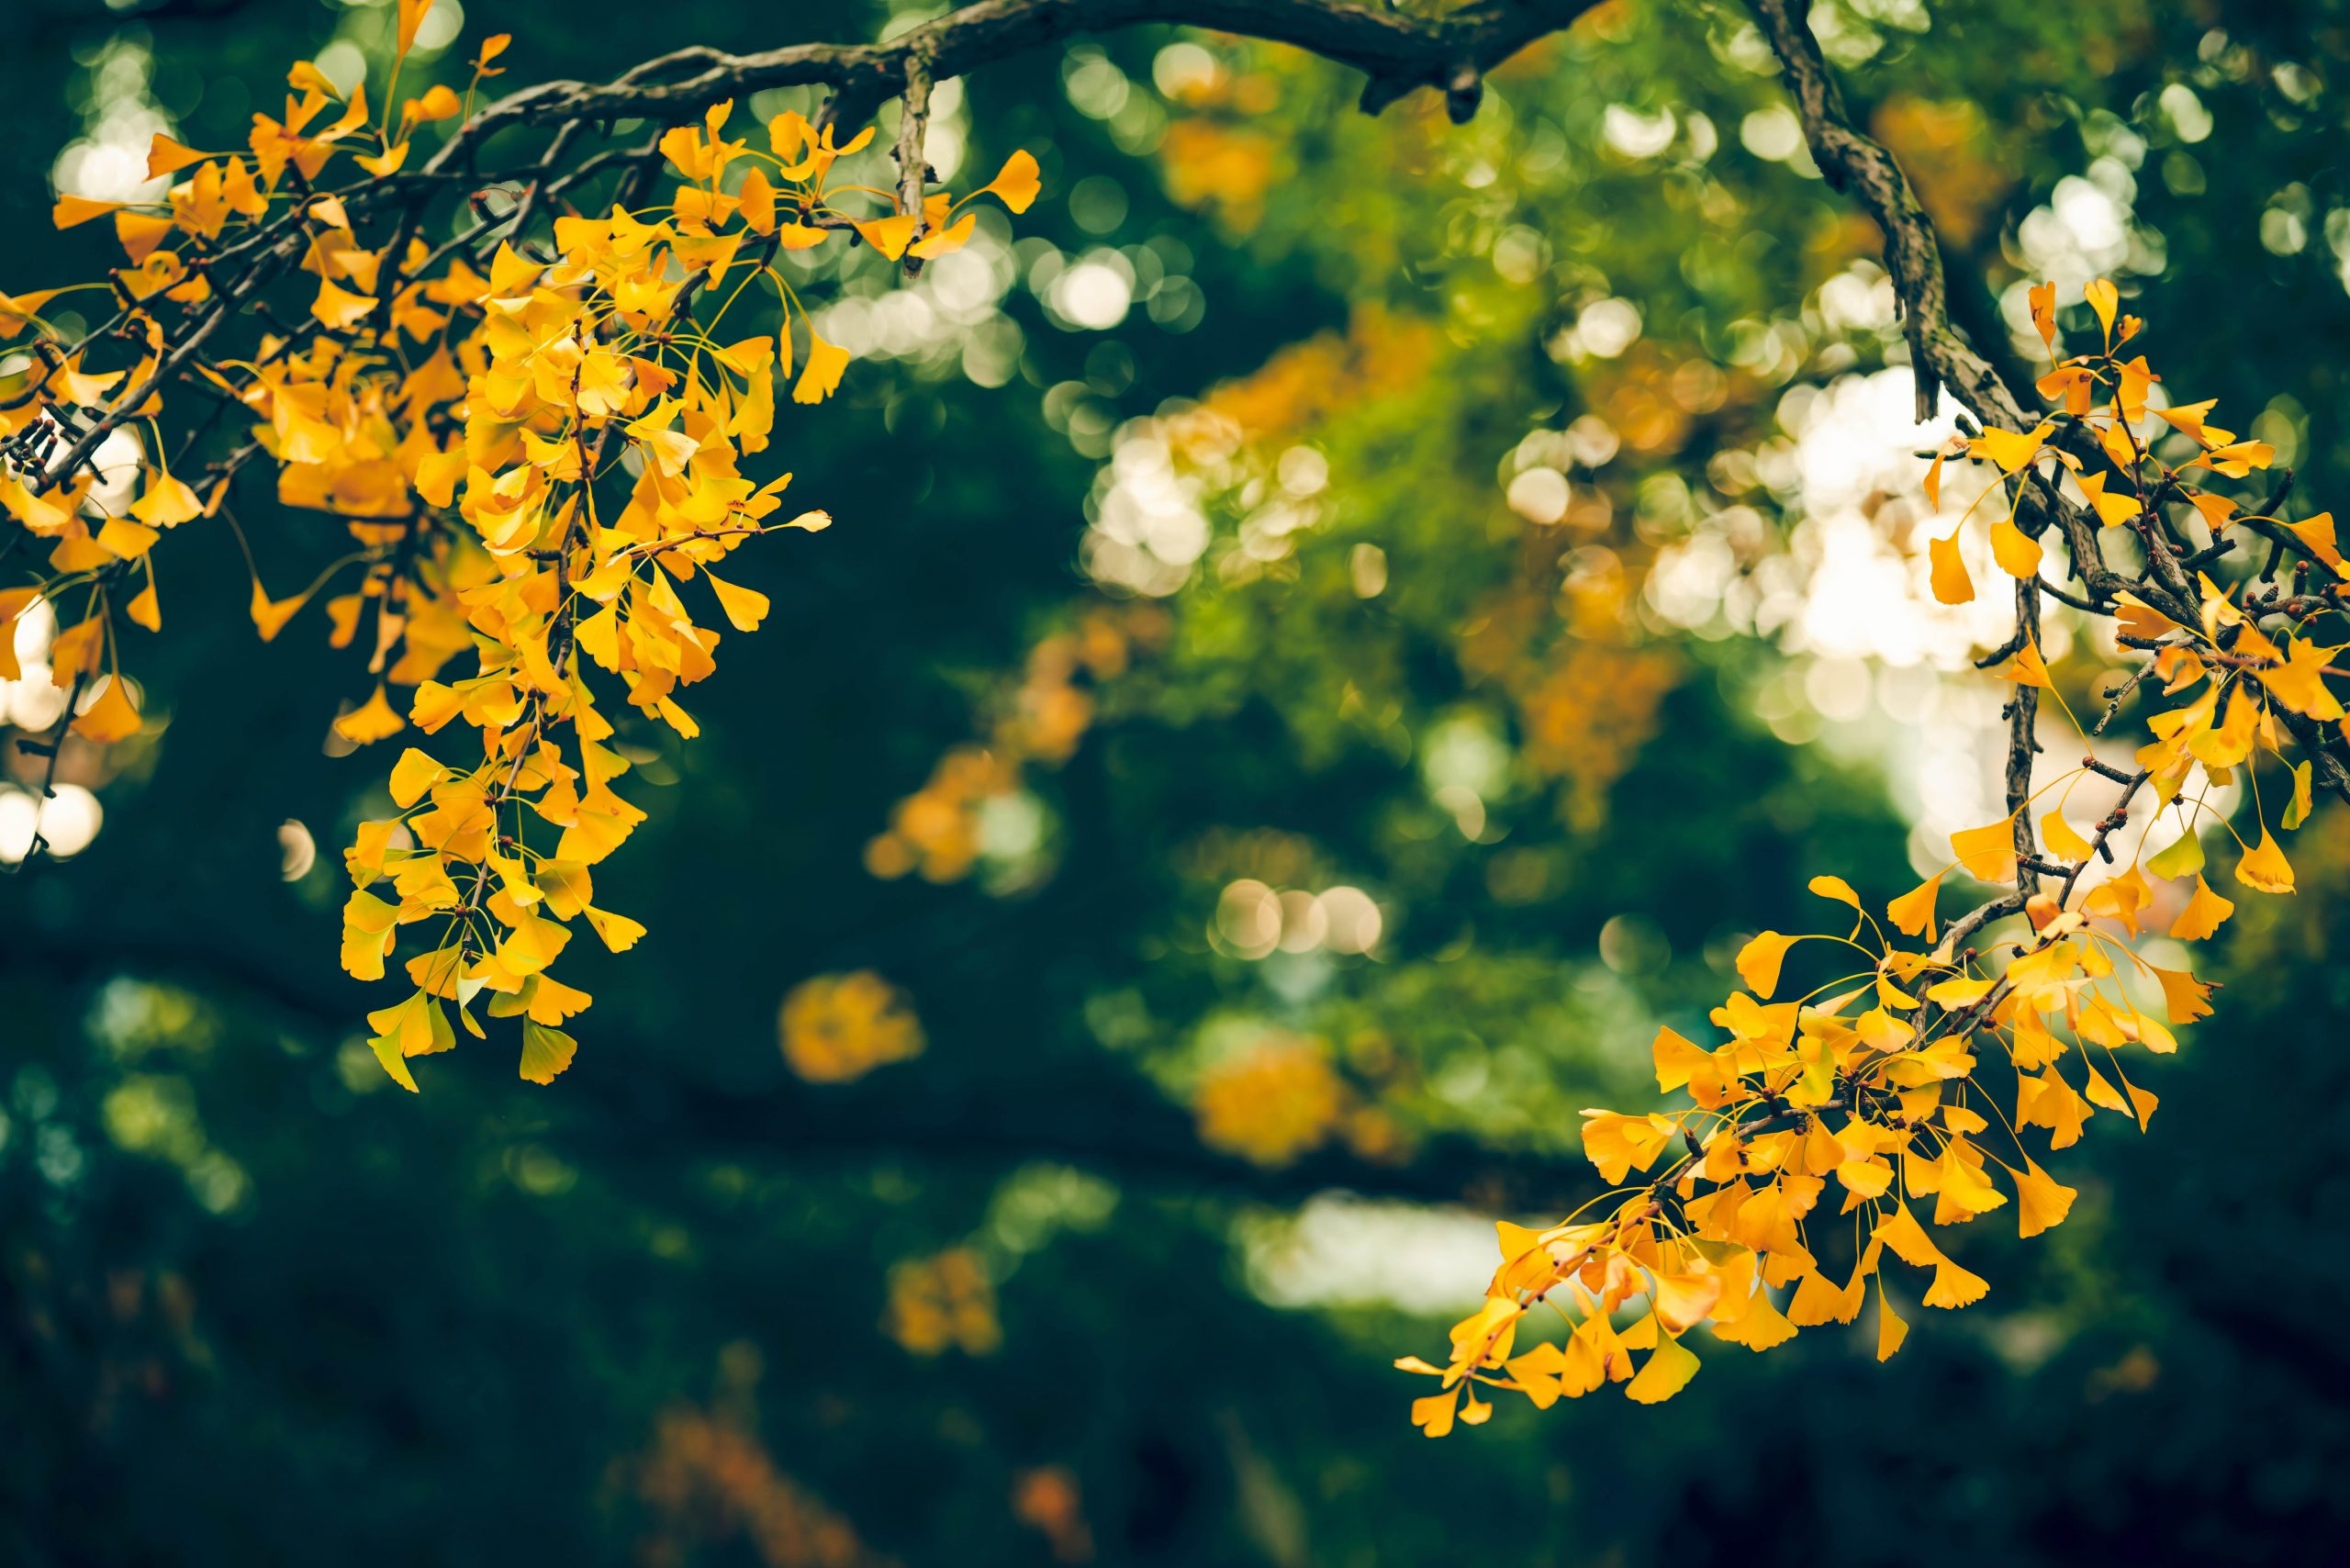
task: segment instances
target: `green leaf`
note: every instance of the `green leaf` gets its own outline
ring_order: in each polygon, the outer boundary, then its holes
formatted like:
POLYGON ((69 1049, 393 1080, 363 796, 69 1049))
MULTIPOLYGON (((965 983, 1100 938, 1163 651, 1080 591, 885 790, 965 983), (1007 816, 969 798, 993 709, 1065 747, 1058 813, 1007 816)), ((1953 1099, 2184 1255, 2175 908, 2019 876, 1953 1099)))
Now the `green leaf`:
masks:
POLYGON ((2183 878, 2200 871, 2205 867, 2205 857, 2199 834, 2190 829, 2171 846, 2146 861, 2146 869, 2155 876, 2166 879, 2183 878))

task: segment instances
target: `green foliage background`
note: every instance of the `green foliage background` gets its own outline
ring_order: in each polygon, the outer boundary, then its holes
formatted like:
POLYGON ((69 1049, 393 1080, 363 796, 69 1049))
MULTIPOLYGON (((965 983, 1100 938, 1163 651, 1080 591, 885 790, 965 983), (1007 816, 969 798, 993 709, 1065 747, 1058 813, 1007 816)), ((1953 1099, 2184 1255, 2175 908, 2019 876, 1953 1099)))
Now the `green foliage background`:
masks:
MULTIPOLYGON (((1024 286, 1003 301, 1025 347, 1003 386, 910 362, 860 362, 814 440, 778 429, 802 496, 842 526, 763 550, 751 577, 777 604, 697 704, 706 738, 641 770, 654 819, 610 869, 610 901, 653 930, 627 959, 591 959, 578 1063, 552 1089, 516 1082, 500 1042, 423 1063, 421 1099, 392 1093, 354 1038, 363 999, 333 969, 334 856, 389 758, 325 756, 319 738, 354 674, 314 653, 315 615, 262 648, 227 536, 179 540, 147 683, 170 726, 103 794, 106 823, 88 852, 0 886, 0 1558, 24 1563, 854 1562, 755 1540, 724 1507, 663 1512, 641 1481, 664 1412, 690 1406, 746 1435, 875 1553, 912 1563, 1050 1560, 1009 1503, 1021 1471, 1067 1466, 1105 1563, 2313 1562, 2344 1527, 2344 980, 2333 956, 2350 871, 2341 819, 2321 813, 2299 897, 2239 916, 2219 1016, 2148 1076, 2165 1106, 2143 1142, 2101 1117, 2062 1174, 2085 1187, 2074 1221, 2036 1246, 1967 1236, 1989 1303, 1924 1325, 1889 1367, 1833 1329, 1758 1360, 1723 1346, 1681 1399, 1650 1410, 1606 1395, 1425 1443, 1388 1358, 1438 1343, 1447 1314, 1270 1304, 1246 1260, 1319 1191, 1544 1213, 1586 1192, 1574 1108, 1641 1103, 1648 1037, 1720 996, 1738 934, 1805 922, 1804 876, 1839 871, 1875 901, 1904 890, 1906 825, 1872 764, 1754 717, 1786 658, 1767 637, 1682 638, 1656 737, 1581 812, 1526 757, 1517 711, 1460 660, 1461 634, 1514 582, 1558 586, 1495 473, 1528 431, 1616 414, 1622 384, 1543 350, 1594 297, 1636 303, 1647 352, 1733 363, 1754 329, 1789 322, 1866 241, 1818 179, 1747 150, 1737 129, 1777 100, 1732 7, 1633 0, 1499 79, 1472 127, 1356 117, 1344 72, 1222 39, 1213 49, 1279 89, 1239 120, 1278 172, 1257 213, 1172 199, 1152 31, 1012 63, 968 84, 971 172, 1024 145, 1044 159, 1046 195, 1016 230, 1063 251, 1178 241, 1205 312, 1172 330, 1139 307, 1111 330, 1064 330, 1024 286), (861 849, 1032 642, 1091 598, 1077 554, 1106 429, 1226 381, 1371 308, 1428 329, 1427 373, 1336 402, 1304 436, 1330 464, 1323 520, 1281 568, 1235 584, 1203 569, 1173 599, 1170 644, 1103 693, 1104 717, 1064 769, 1031 776, 1050 831, 1027 866, 943 887, 867 877, 861 849), (1413 1138, 1400 1162, 1323 1153, 1267 1171, 1202 1148, 1181 1096, 1221 1028, 1239 1023, 1381 1043, 1381 1103, 1413 1138), (1392 914, 1379 963, 1251 964, 1204 938, 1224 879, 1198 847, 1216 831, 1288 834, 1324 879, 1372 887, 1392 914), (931 1048, 845 1088, 800 1084, 775 1049, 776 1005, 806 975, 864 966, 907 988, 931 1048), (1001 1350, 914 1358, 879 1328, 889 1265, 973 1239, 1000 1273, 1001 1350), (1470 731, 1503 747, 1479 842, 1430 801, 1431 745, 1470 731), (1607 108, 1677 117, 1664 153, 1610 151, 1607 108), (278 824, 296 816, 317 834, 319 868, 281 880, 278 824), (1530 279, 1496 271, 1494 246, 1520 228, 1542 241, 1530 279), (1384 552, 1392 588, 1360 599, 1348 564, 1358 543, 1384 552), (1504 855, 1535 890, 1495 896, 1504 855)), ((1961 321, 2009 353, 1990 294, 2021 276, 2025 224, 2100 158, 2133 172, 2134 299, 2174 379, 2290 435, 2306 495, 2344 495, 2345 30, 2340 6, 1845 0, 1821 6, 1864 112, 1905 97, 1956 113, 1977 222, 1951 241, 1961 321)), ((18 0, 0 66, 2 286, 39 287, 102 262, 97 241, 49 231, 46 166, 129 54, 191 144, 233 145, 291 59, 386 27, 386 10, 278 0, 133 7, 18 0)), ((1627 448, 1586 484, 1615 510, 1593 542, 1633 557, 1736 498, 1786 524, 1769 491, 1724 488, 1717 458, 1767 440, 1782 387, 1885 364, 1893 333, 1820 330, 1654 453, 1627 448)), ((874 36, 887 6, 483 0, 466 32, 512 31, 511 81, 610 73, 662 47, 874 36)), ((278 519, 281 581, 335 545, 278 519)))

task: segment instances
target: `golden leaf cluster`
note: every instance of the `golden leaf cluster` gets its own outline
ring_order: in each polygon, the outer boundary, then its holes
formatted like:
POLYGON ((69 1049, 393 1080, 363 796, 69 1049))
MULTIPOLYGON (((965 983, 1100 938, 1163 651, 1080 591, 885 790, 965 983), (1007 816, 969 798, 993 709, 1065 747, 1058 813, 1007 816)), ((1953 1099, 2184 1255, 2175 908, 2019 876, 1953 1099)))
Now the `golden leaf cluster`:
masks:
MULTIPOLYGON (((403 6, 380 117, 307 61, 293 68, 282 116, 256 113, 247 149, 213 153, 156 136, 148 170, 168 191, 136 205, 61 198, 60 227, 109 218, 129 263, 93 285, 114 315, 73 342, 47 316, 65 288, 0 297, 0 335, 29 346, 0 387, 0 507, 48 550, 40 581, 0 592, 0 658, 17 617, 45 599, 61 616, 50 662, 74 734, 99 745, 129 740, 143 720, 122 673, 118 622, 160 629, 155 553, 168 532, 215 517, 234 525, 241 472, 265 461, 279 505, 340 519, 352 549, 306 588, 274 597, 254 558, 250 615, 265 641, 323 593, 328 644, 364 661, 368 692, 334 722, 341 740, 358 747, 416 732, 389 771, 390 812, 363 824, 345 853, 342 967, 364 981, 404 977, 407 994, 369 1014, 373 1047, 388 1075, 413 1091, 410 1059, 486 1033, 478 1014, 520 1021, 521 1077, 545 1083, 570 1064, 576 1043, 561 1026, 591 1000, 552 972, 582 925, 614 953, 632 947, 644 928, 598 902, 597 871, 645 818, 623 794, 622 725, 698 734, 685 694, 713 672, 723 635, 758 630, 770 604, 729 559, 749 539, 828 526, 824 511, 785 508, 789 475, 772 460, 782 392, 800 407, 825 401, 849 364, 776 263, 781 252, 861 243, 893 260, 945 255, 975 232, 974 196, 927 195, 910 211, 896 194, 841 180, 835 166, 868 144, 789 110, 735 138, 730 102, 661 133, 611 202, 577 206, 542 174, 507 215, 431 245, 414 218, 442 173, 420 142, 436 126, 456 145, 508 40, 488 39, 464 95, 442 84, 389 107, 422 7, 403 6), (133 442, 141 457, 129 487, 106 482, 90 456, 101 431, 133 442), (201 417, 173 456, 161 432, 185 401, 201 417), (257 342, 229 348, 226 326, 274 306, 257 342), (198 463, 201 438, 218 428, 244 435, 227 457, 198 463), (338 192, 329 178, 341 157, 366 177, 338 192)), ((1037 164, 1020 152, 985 189, 1017 212, 1037 194, 1037 164)), ((910 1017, 866 1025, 865 1065, 920 1048, 910 1017)), ((862 1068, 811 1046, 812 1075, 847 1076, 862 1068)))
MULTIPOLYGON (((2251 895, 2290 894, 2295 873, 2269 823, 2289 831, 2306 819, 2327 744, 2349 734, 2334 660, 2348 578, 2329 513, 2289 521, 2215 493, 2213 478, 2242 479, 2271 464, 2272 449, 2212 424, 2213 403, 2157 399, 2160 376, 2130 346, 2143 328, 2101 280, 2086 290, 2102 341, 2096 352, 2060 358, 2038 386, 2055 409, 2031 431, 1981 430, 1932 454, 1925 487, 1936 504, 1948 463, 1979 465, 1993 476, 1959 528, 1993 495, 2008 498, 1987 541, 2002 572, 2031 585, 2050 553, 2018 522, 2026 486, 2057 487, 2101 532, 2137 541, 2146 594, 2108 587, 2116 648, 2143 661, 2109 700, 2154 693, 2133 769, 2097 756, 2090 728, 2075 722, 2084 761, 2041 779, 2005 818, 1951 834, 1949 865, 1874 913, 1841 877, 1813 878, 1810 891, 1852 912, 1849 930, 1754 935, 1737 955, 1740 986, 1711 1012, 1705 1039, 1662 1028, 1651 1046, 1658 1088, 1686 1101, 1669 1112, 1585 1111, 1582 1146, 1610 1191, 1553 1226, 1499 1226, 1502 1261, 1480 1309, 1453 1327, 1445 1364, 1406 1356, 1397 1366, 1440 1381, 1412 1415, 1430 1437, 1491 1417, 1490 1389, 1520 1393, 1539 1408, 1618 1382, 1637 1403, 1670 1399, 1698 1372, 1695 1334, 1760 1352, 1810 1328, 1855 1322, 1874 1296, 1874 1353, 1889 1359, 1905 1340, 1910 1306, 1961 1309, 1985 1298, 1990 1284, 1953 1255, 1969 1225, 2004 1208, 2026 1238, 2064 1223, 2076 1196, 2041 1159, 2075 1145, 2100 1110, 2145 1128, 2158 1103, 2127 1063, 2177 1049, 2177 1029, 2210 1014, 2212 986, 2139 951, 2148 932, 2186 942, 2211 937, 2236 907, 2208 878, 2201 832, 2215 826, 2237 843, 2233 885, 2251 895), (1942 886, 1955 877, 2014 888, 1937 940, 1942 886), (2076 789, 2101 779, 2121 786, 2121 799, 2086 835, 2064 810, 2076 789), (2133 812, 2177 823, 2177 836, 2122 858, 2114 846, 2133 812), (2266 567, 2223 588, 2209 570, 2244 540, 2267 551, 2266 567), (2224 790, 2251 797, 2256 842, 2223 814, 2224 790), (1799 946, 1820 972, 1792 995, 1782 973, 1799 946)), ((1997 673, 2015 692, 2070 711, 2034 632, 2024 619, 1997 673)), ((1954 532, 1930 543, 1932 589, 1946 603, 1975 594, 1954 532)), ((2031 313, 2053 353, 2058 341, 2053 286, 2031 290, 2031 313)))

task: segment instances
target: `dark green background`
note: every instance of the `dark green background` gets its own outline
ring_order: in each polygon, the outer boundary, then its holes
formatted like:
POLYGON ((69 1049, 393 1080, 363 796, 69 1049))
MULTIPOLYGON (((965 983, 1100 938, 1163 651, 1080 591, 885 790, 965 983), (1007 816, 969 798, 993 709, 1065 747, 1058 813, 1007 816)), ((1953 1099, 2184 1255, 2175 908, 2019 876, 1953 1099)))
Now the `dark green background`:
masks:
MULTIPOLYGON (((1750 716, 1779 655, 1755 643, 1692 644, 1661 735, 1609 794, 1604 822, 1564 826, 1552 791, 1525 780, 1494 809, 1551 870, 1534 902, 1500 905, 1485 891, 1493 846, 1465 844, 1433 812, 1410 756, 1438 722, 1507 708, 1460 674, 1454 641, 1472 607, 1519 568, 1493 466, 1528 429, 1564 424, 1587 393, 1539 348, 1590 278, 1642 304, 1651 341, 1726 353, 1733 322, 1794 317, 1841 208, 1818 183, 1751 156, 1734 129, 1774 83, 1735 63, 1735 12, 1645 0, 1498 85, 1474 126, 1455 133, 1505 151, 1543 129, 1567 151, 1472 192, 1453 167, 1415 172, 1337 70, 1284 67, 1261 127, 1291 173, 1247 232, 1171 205, 1151 160, 1070 106, 1059 58, 1029 58, 969 85, 978 171, 1016 145, 1042 157, 1046 190, 1016 229, 1077 251, 1068 195, 1090 175, 1122 185, 1131 207, 1113 241, 1181 238, 1208 309, 1197 330, 1112 332, 1136 368, 1091 393, 1116 419, 1254 369, 1274 349, 1376 303, 1445 320, 1443 371, 1315 436, 1333 466, 1330 520, 1292 581, 1174 599, 1177 640, 1037 789, 1051 805, 1058 868, 1035 888, 868 879, 859 865, 890 805, 970 732, 970 696, 1086 598, 1075 558, 1094 463, 1047 425, 1039 389, 1084 377, 1103 334, 1061 331, 1015 287, 1027 364, 995 391, 861 363, 822 420, 785 420, 795 493, 842 524, 738 573, 775 597, 767 628, 731 638, 698 700, 706 737, 653 770, 652 821, 598 879, 652 935, 623 960, 581 952, 578 1062, 553 1088, 519 1083, 503 1037, 420 1064, 418 1099, 348 1070, 365 995, 334 969, 334 853, 390 757, 321 756, 356 672, 319 654, 315 612, 268 648, 232 543, 187 530, 171 546, 165 634, 140 671, 171 723, 105 800, 93 847, 0 882, 0 1561, 48 1564, 761 1561, 718 1513, 677 1534, 640 1495, 633 1467, 680 1402, 752 1430, 780 1470, 906 1563, 1048 1560, 1008 1506, 1020 1471, 1074 1471, 1103 1562, 1574 1564, 2328 1561, 2346 1523, 2344 981, 2350 843, 2330 812, 2303 831, 2303 892, 2244 910, 2218 1015, 2145 1080, 2164 1097, 2151 1137, 2100 1120, 2065 1160, 2084 1195, 2070 1225, 2031 1247, 1967 1236, 1969 1263, 1995 1282, 1982 1307, 1914 1325, 1908 1349, 1875 1366, 1856 1335, 1818 1331, 1765 1358, 1721 1347, 1681 1398, 1657 1409, 1606 1395, 1426 1443, 1404 1422, 1406 1350, 1433 1353, 1444 1326, 1387 1309, 1282 1310, 1248 1289, 1234 1227, 1277 1218, 1327 1186, 1411 1201, 1479 1196, 1539 1213, 1588 1190, 1572 1111, 1640 1103, 1645 1042, 1659 1016, 1698 1027, 1736 933, 1808 919, 1800 888, 1813 871, 1850 876, 1874 900, 1904 887, 1903 830, 1877 780, 1816 748, 1788 746, 1750 716), (1271 1173, 1202 1149, 1171 1082, 1200 1024, 1242 1014, 1332 1034, 1377 1028, 1414 1065, 1394 1111, 1418 1152, 1397 1167, 1329 1154, 1271 1173), (1303 835, 1332 879, 1355 878, 1405 911, 1377 964, 1343 967, 1302 1001, 1199 938, 1221 879, 1182 853, 1213 828, 1303 835), (1002 1282, 998 1353, 924 1361, 879 1330, 887 1268, 1002 1226, 1007 1187, 1052 1193, 1070 1169, 1111 1185, 1106 1221, 1080 1204, 1002 1282), (810 973, 871 966, 907 988, 931 1045, 848 1088, 794 1081, 775 1047, 774 1013, 810 973), (1714 155, 1630 165, 1600 148, 1608 103, 1707 115, 1714 155), (104 1110, 128 1082, 173 1109, 169 1140, 120 1148, 104 1110), (1500 286, 1482 252, 1503 221, 1549 240, 1542 278, 1500 286), (1597 958, 1603 925, 1624 916, 1673 956, 1618 975, 1597 958), (1372 542, 1398 587, 1366 608, 1344 587, 1345 554, 1372 542), (289 815, 316 829, 319 868, 280 880, 276 828, 289 815), (224 1213, 198 1202, 207 1149, 243 1175, 224 1213), (1516 1079, 1448 1096, 1449 1067, 1500 1063, 1516 1079), (1390 714, 1382 727, 1335 718, 1351 680, 1390 714)), ((1832 8, 1877 39, 1849 80, 1862 111, 1895 93, 1978 104, 2004 175, 1984 230, 1953 260, 1959 317, 1981 332, 2018 224, 2121 126, 2144 142, 2136 209, 2167 260, 2132 286, 2155 353, 2197 395, 2303 414, 2304 493, 2341 494, 2348 297, 2328 234, 2341 188, 2350 34, 2341 6, 2019 2, 1832 8), (2189 151, 2154 96, 2186 83, 2215 128, 2189 151)), ((52 235, 45 217, 55 152, 110 35, 152 50, 155 95, 205 147, 240 138, 289 62, 319 47, 344 12, 291 0, 151 6, 16 0, 0 52, 0 286, 22 291, 103 263, 103 235, 52 235)), ((855 3, 482 3, 458 51, 509 30, 510 83, 609 73, 673 45, 872 37, 883 17, 855 3)), ((1768 405, 1726 410, 1673 456, 1626 456, 1602 478, 1628 533, 1634 496, 1655 473, 1701 486, 1714 449, 1752 444, 1768 405)), ((334 552, 330 522, 273 515, 262 525, 281 583, 334 552)), ((1146 95, 1156 33, 1105 45, 1146 95)))

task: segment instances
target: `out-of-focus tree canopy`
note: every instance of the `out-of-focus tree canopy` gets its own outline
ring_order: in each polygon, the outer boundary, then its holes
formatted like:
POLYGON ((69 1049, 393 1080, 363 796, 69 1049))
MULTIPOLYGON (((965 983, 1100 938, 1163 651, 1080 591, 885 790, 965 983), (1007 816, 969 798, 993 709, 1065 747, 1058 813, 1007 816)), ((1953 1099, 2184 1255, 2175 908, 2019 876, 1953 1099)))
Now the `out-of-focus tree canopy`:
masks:
MULTIPOLYGON (((391 1090, 332 961, 341 844, 383 804, 380 760, 331 734, 352 671, 252 634, 242 556, 224 532, 179 554, 176 616, 139 672, 155 723, 108 752, 68 743, 44 829, 56 849, 0 886, 0 1558, 44 1562, 1421 1562, 2301 1561, 2343 1529, 2346 1356, 2331 1312, 2342 1264, 2344 817, 2311 820, 2292 908, 2246 907, 2221 942, 2227 1005, 2145 1076, 2170 1108, 2146 1140, 2104 1117, 2073 1154, 2074 1220, 2035 1247, 1971 1237, 2002 1290, 1879 1367, 1852 1336, 1809 1336, 1762 1362, 1727 1350, 1669 1407, 1587 1401, 1424 1443, 1387 1361, 1473 1306, 1494 1261, 1490 1218, 1561 1213, 1591 1192, 1579 1108, 1647 1103, 1657 1025, 1700 1025, 1746 935, 1802 925, 1807 875, 1908 875, 1998 808, 1998 685, 1968 663, 2005 630, 1928 592, 1918 429, 1880 235, 1818 176, 1769 50, 1741 10, 1689 0, 1613 0, 1494 73, 1466 126, 1430 94, 1364 117, 1356 76, 1291 49, 1145 28, 1037 51, 939 90, 928 155, 959 190, 1026 147, 1044 196, 913 283, 862 256, 822 319, 856 357, 820 442, 789 450, 794 494, 839 524, 759 559, 773 613, 699 694, 693 746, 627 737, 647 823, 600 879, 652 933, 627 958, 583 954, 579 1058, 548 1088, 479 1047, 420 1064, 420 1097, 391 1090)), ((2024 290, 2114 276, 2177 381, 2220 399, 2321 498, 2350 494, 2334 342, 2350 328, 2350 197, 2340 189, 2350 22, 2339 6, 1821 0, 1815 24, 1863 121, 1906 162, 1952 263, 1953 319, 2004 369, 2037 357, 2024 290)), ((0 71, 9 289, 109 265, 107 235, 50 230, 52 194, 129 191, 154 134, 235 146, 297 57, 351 72, 394 26, 388 5, 21 1, 0 71)), ((873 38, 943 6, 543 4, 438 4, 417 58, 446 74, 492 29, 527 75, 604 79, 662 47, 873 38)), ((25 861, 42 759, 8 748, 0 859, 25 861)), ((34 681, 0 684, 1 742, 47 730, 58 698, 34 681)), ((273 580, 305 581, 345 544, 277 522, 273 580)))

